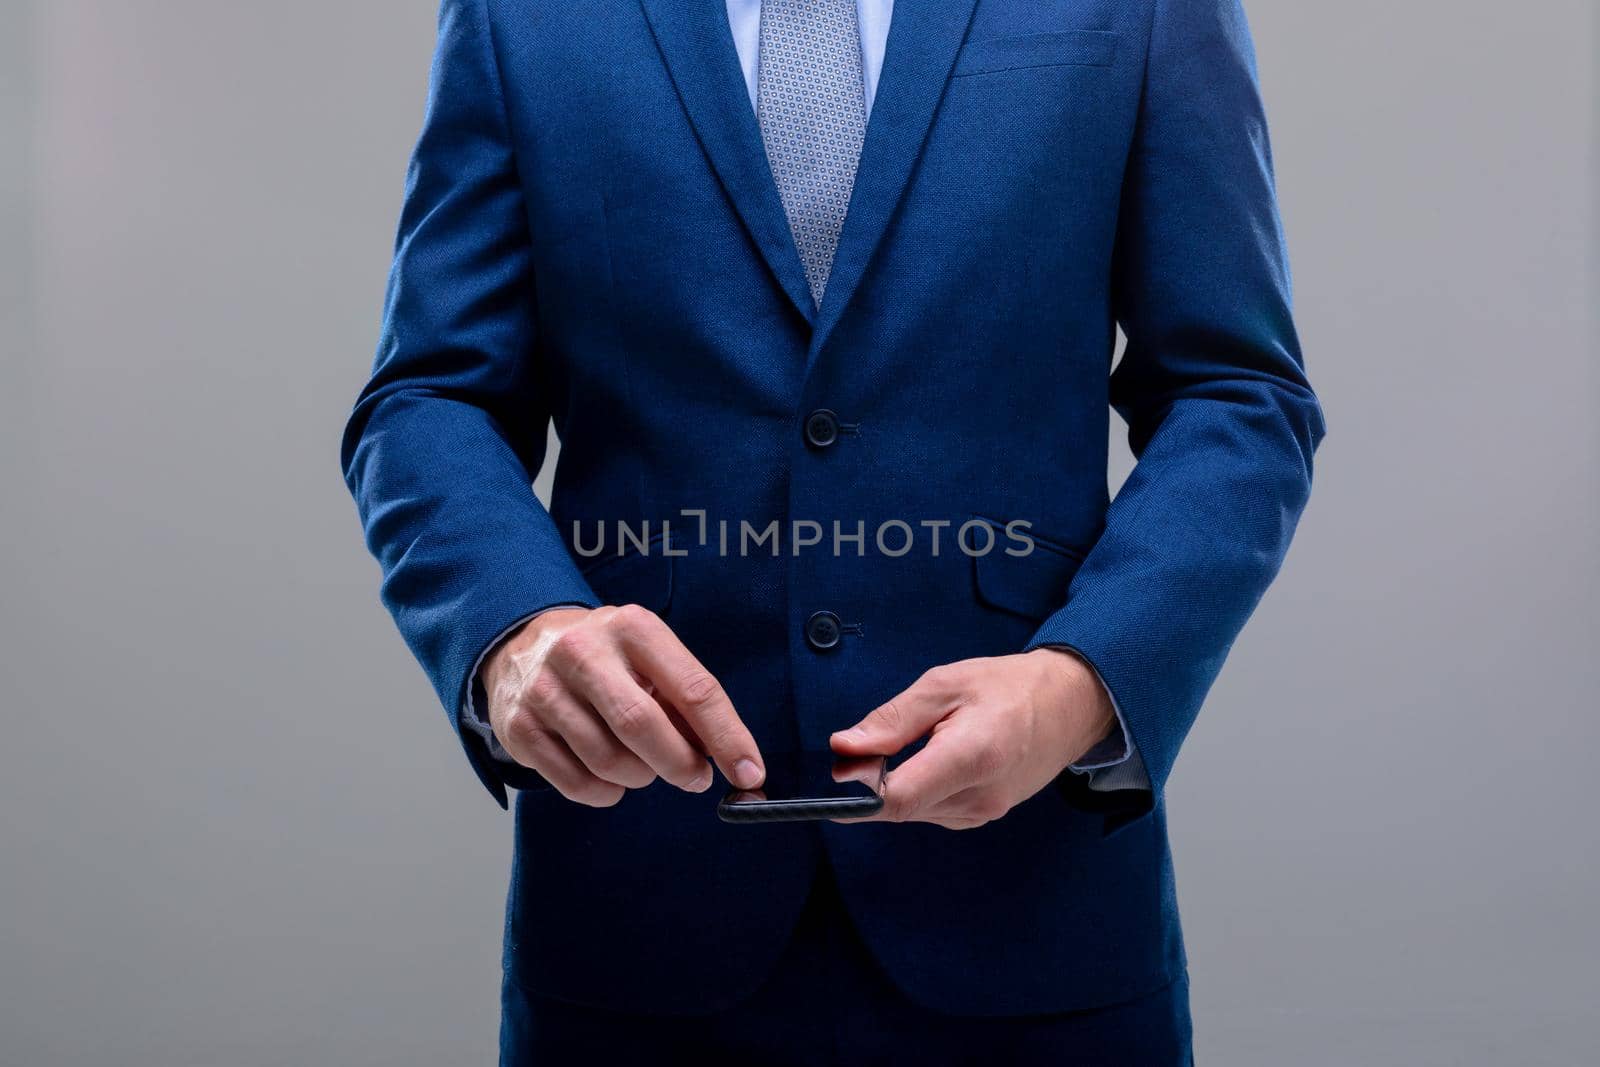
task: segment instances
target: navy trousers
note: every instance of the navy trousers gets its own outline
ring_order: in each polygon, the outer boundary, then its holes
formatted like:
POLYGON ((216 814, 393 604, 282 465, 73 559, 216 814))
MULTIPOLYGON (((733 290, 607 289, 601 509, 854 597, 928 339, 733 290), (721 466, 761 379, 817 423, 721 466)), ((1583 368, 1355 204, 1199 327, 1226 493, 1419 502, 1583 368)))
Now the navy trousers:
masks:
POLYGON ((840 903, 830 874, 820 875, 786 952, 768 980, 737 1006, 711 1016, 649 1016, 587 1007, 533 995, 508 982, 503 991, 501 1067, 541 1067, 694 1064, 705 1067, 837 1067, 913 1063, 919 1067, 1069 1065, 1088 1067, 1180 1067, 1193 1064, 1186 978, 1130 1002, 1081 1012, 996 1018, 957 1017, 932 1012, 907 1000, 875 964, 840 903))

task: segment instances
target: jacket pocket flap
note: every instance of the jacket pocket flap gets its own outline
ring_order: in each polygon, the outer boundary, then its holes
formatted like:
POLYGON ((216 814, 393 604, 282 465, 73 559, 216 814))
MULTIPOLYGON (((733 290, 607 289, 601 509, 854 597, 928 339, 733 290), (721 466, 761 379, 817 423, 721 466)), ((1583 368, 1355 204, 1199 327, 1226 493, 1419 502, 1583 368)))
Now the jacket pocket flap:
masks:
POLYGON ((1032 550, 1025 555, 1008 555, 1004 536, 998 538, 992 551, 972 557, 975 597, 981 603, 993 608, 1034 620, 1041 620, 1066 604, 1069 585, 1082 563, 1082 554, 1065 546, 1042 541, 1035 534, 1032 550))

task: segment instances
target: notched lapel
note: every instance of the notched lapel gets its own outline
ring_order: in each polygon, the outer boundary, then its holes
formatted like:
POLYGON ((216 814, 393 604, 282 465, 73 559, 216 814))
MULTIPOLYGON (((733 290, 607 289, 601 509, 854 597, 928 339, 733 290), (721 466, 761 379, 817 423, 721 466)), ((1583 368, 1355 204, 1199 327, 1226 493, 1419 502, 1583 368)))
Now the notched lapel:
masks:
POLYGON ((908 184, 969 25, 976 0, 946 0, 940 3, 897 3, 892 16, 882 71, 850 202, 824 298, 816 320, 811 351, 812 361, 854 294, 908 184))
POLYGON ((783 290, 808 322, 815 318, 811 296, 772 175, 727 20, 724 0, 639 0, 687 114, 712 165, 735 208, 783 290))

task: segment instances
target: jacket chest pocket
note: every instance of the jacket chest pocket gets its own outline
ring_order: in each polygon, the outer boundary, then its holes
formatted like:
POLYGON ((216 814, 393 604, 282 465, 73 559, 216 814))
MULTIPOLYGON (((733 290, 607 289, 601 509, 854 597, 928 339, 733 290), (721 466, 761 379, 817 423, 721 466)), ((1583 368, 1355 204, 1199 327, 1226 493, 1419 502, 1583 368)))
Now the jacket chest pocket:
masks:
POLYGON ((1109 31, 1067 30, 1061 31, 994 37, 969 41, 958 55, 951 77, 956 78, 1018 70, 1065 66, 1105 67, 1113 64, 1118 53, 1119 34, 1109 31))

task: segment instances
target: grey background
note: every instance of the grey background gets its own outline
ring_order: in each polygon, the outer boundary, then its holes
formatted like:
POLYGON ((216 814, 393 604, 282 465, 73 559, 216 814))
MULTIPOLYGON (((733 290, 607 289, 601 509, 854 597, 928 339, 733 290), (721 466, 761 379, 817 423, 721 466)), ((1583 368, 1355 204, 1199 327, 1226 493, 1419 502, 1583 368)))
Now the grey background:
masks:
MULTIPOLYGON (((0 599, 0 1063, 9 1066, 488 1063, 496 1042, 498 945, 511 824, 480 791, 385 614, 336 467, 336 434, 370 359, 405 159, 418 126, 432 41, 433 0, 221 4, 210 0, 9 0, 0 6, 3 541, 0 599)), ((1587 785, 1596 741, 1598 440, 1596 435, 1594 7, 1583 0, 1275 3, 1252 3, 1312 375, 1331 415, 1316 494, 1288 568, 1236 650, 1174 777, 1171 804, 1201 1061, 1228 1065, 1592 1063, 1600 860, 1587 785)))

